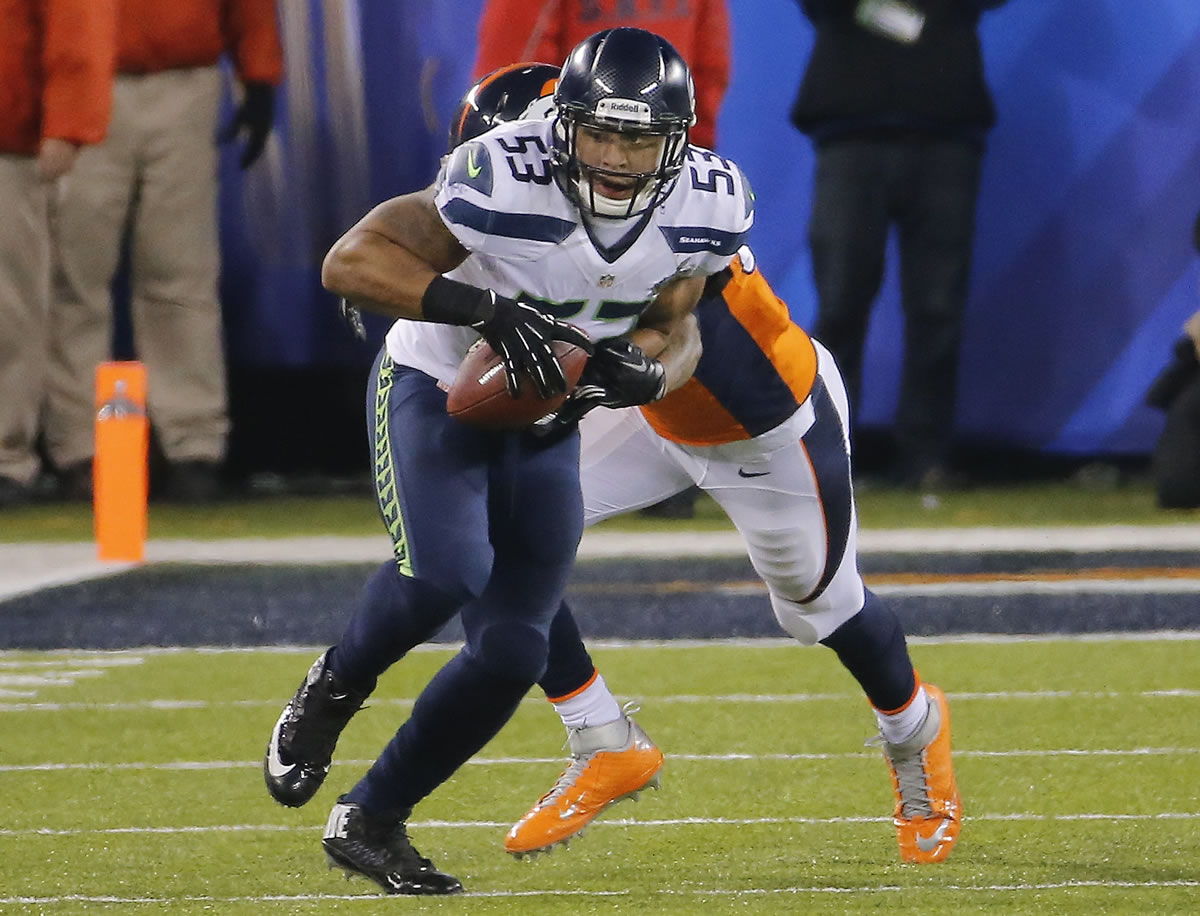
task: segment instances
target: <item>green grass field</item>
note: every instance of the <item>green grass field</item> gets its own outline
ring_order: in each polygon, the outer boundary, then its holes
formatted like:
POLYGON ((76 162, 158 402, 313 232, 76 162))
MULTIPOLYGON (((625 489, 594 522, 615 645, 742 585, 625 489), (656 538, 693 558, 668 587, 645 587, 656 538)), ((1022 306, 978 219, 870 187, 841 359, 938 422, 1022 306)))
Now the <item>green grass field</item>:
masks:
MULTIPOLYGON (((856 494, 861 526, 867 528, 1145 524, 1200 523, 1200 510, 1163 510, 1156 507, 1151 486, 1143 480, 1112 487, 1088 489, 1072 483, 1047 482, 952 491, 932 497, 898 489, 864 489, 856 494)), ((295 535, 376 535, 383 531, 370 495, 259 498, 202 506, 150 505, 149 537, 153 538, 281 537, 295 535)), ((83 504, 43 504, 5 511, 0 526, 0 542, 89 540, 92 536, 91 507, 83 504)), ((708 496, 700 496, 695 520, 665 521, 631 514, 602 523, 602 527, 638 531, 680 528, 707 530, 730 528, 730 522, 708 496)))
POLYGON ((434 900, 382 898, 363 879, 347 883, 324 866, 319 833, 336 794, 352 784, 406 714, 411 699, 448 652, 420 650, 388 673, 368 708, 346 730, 328 784, 304 810, 279 808, 267 797, 258 768, 270 727, 316 650, 0 653, 0 912, 230 914, 457 912, 477 914, 883 912, 956 913, 1195 913, 1200 895, 1200 685, 1194 639, 1071 640, 915 643, 912 652, 923 675, 945 687, 951 700, 958 775, 967 813, 962 841, 947 864, 922 867, 900 864, 890 824, 890 788, 879 752, 862 744, 873 730, 869 709, 831 653, 788 644, 601 647, 595 655, 613 690, 641 701, 640 722, 669 754, 662 790, 617 807, 568 848, 532 861, 512 861, 500 848, 503 831, 548 787, 561 769, 563 733, 547 704, 530 699, 497 739, 415 811, 411 830, 419 849, 465 882, 467 897, 434 900))

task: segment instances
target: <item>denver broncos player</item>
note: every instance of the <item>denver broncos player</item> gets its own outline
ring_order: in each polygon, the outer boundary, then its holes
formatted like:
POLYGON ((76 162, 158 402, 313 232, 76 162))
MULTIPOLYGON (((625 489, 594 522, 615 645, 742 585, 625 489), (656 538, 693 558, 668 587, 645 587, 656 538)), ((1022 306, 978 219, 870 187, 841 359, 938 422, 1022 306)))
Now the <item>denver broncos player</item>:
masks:
POLYGON ((318 658, 275 724, 263 765, 268 790, 281 804, 300 806, 312 798, 327 774, 338 736, 385 670, 461 610, 466 646, 425 686, 407 719, 363 778, 333 805, 322 843, 331 862, 372 879, 389 893, 446 894, 463 888, 413 849, 404 826, 413 808, 499 731, 545 669, 551 622, 560 606, 583 526, 577 432, 548 437, 475 429, 446 416, 445 391, 468 347, 482 336, 502 355, 510 385, 523 371, 543 394, 561 392, 566 384, 550 343, 560 338, 596 349, 584 378, 614 407, 647 404, 682 382, 690 366, 657 358, 687 328, 707 277, 727 267, 753 220, 753 198, 734 163, 690 149, 686 138, 694 116, 694 92, 688 66, 665 40, 641 29, 601 31, 576 47, 558 74, 553 119, 505 122, 451 152, 432 188, 379 204, 335 244, 323 262, 323 284, 353 305, 394 317, 367 393, 379 508, 394 543, 394 557, 371 577, 340 641, 318 658))
MULTIPOLYGON (((910 660, 900 622, 879 598, 865 589, 857 568, 855 509, 850 475, 847 396, 829 351, 799 328, 758 270, 749 247, 742 246, 730 265, 709 278, 695 313, 703 349, 691 378, 663 399, 636 409, 591 410, 605 404, 605 392, 581 385, 550 425, 582 420, 581 480, 586 524, 653 503, 694 484, 711 493, 744 536, 753 565, 768 586, 772 607, 782 627, 806 646, 820 642, 834 649, 872 702, 896 796, 894 819, 902 859, 915 862, 943 862, 957 840, 963 811, 951 763, 949 708, 940 689, 920 681, 910 660)), ((549 665, 540 682, 566 726, 573 759, 557 782, 506 835, 505 848, 516 856, 545 849, 574 836, 608 805, 657 783, 664 756, 632 718, 622 712, 588 655, 565 602, 552 625, 549 665)), ((553 68, 525 63, 485 79, 480 90, 468 93, 454 142, 491 123, 487 115, 506 110, 528 114, 538 107, 533 95, 553 68)), ((684 332, 662 356, 693 346, 684 332)))
MULTIPOLYGON (((743 247, 730 266, 709 280, 696 312, 703 351, 692 378, 660 401, 637 408, 592 411, 581 421, 581 476, 586 525, 654 503, 695 483, 719 503, 745 539, 751 562, 768 587, 772 607, 781 626, 805 646, 820 643, 833 649, 872 703, 896 797, 894 824, 903 861, 941 862, 949 855, 961 827, 962 806, 951 763, 949 709, 943 692, 920 679, 912 665, 901 624, 893 612, 863 585, 857 565, 856 520, 849 461, 848 410, 845 388, 828 351, 791 322, 788 311, 756 269, 750 249, 743 247)), ((566 726, 572 758, 558 782, 507 832, 504 848, 517 856, 546 849, 573 836, 612 803, 657 783, 664 756, 641 728, 619 706, 589 656, 565 601, 552 625, 548 668, 539 682, 566 726)))

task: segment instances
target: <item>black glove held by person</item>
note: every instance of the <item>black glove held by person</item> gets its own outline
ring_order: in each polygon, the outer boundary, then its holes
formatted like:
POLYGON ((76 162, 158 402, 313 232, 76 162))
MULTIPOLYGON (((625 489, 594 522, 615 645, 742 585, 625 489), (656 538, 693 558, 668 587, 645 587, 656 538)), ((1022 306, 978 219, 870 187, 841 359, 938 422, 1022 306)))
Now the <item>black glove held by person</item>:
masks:
POLYGON ((660 361, 647 356, 643 350, 626 337, 608 338, 598 343, 581 376, 577 392, 586 387, 600 388, 600 406, 615 408, 641 405, 663 398, 666 386, 665 369, 660 361))
POLYGON ((648 356, 635 344, 626 338, 618 337, 604 340, 596 344, 594 352, 584 369, 578 385, 555 415, 554 424, 565 425, 576 423, 595 407, 617 408, 642 405, 663 398, 666 386, 665 370, 661 362, 648 356))
POLYGON ((221 142, 228 142, 244 130, 246 134, 246 143, 240 161, 241 168, 246 169, 261 156, 273 125, 275 89, 270 83, 249 81, 244 84, 242 100, 231 121, 220 136, 221 142))
POLYGON ((528 303, 498 295, 491 289, 484 293, 490 297, 490 315, 470 323, 501 357, 504 363, 509 393, 515 398, 518 394, 519 373, 524 372, 530 377, 540 398, 547 398, 563 394, 566 390, 566 380, 552 347, 552 340, 563 340, 592 353, 593 347, 587 336, 577 329, 539 310, 528 303))

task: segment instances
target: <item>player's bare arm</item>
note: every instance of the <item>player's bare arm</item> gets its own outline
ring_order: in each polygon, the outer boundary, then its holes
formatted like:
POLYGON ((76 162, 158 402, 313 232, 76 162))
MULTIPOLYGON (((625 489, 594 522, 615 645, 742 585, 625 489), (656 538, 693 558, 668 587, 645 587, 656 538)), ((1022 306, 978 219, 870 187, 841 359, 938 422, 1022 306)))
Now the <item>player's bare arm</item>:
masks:
POLYGON ((394 198, 373 209, 335 243, 323 262, 322 283, 353 304, 388 316, 475 328, 503 358, 510 392, 516 397, 520 372, 528 373, 541 397, 565 392, 567 383, 551 346, 552 339, 566 340, 591 352, 591 344, 584 334, 526 304, 444 276, 470 255, 446 227, 437 211, 432 187, 422 191, 394 198))
POLYGON ((666 374, 666 391, 670 392, 683 385, 694 371, 702 351, 699 328, 693 312, 705 285, 705 277, 681 277, 670 282, 640 317, 638 323, 629 336, 646 354, 662 363, 666 374))
POLYGON ((423 319, 422 299, 434 278, 460 264, 468 254, 442 221, 434 205, 432 187, 427 189, 393 198, 375 207, 337 241, 325 257, 322 268, 322 283, 326 288, 363 308, 394 318, 423 319))
POLYGON ((694 314, 690 314, 676 324, 665 347, 656 357, 664 368, 666 381, 665 392, 668 393, 682 386, 693 374, 699 362, 702 352, 702 345, 698 322, 694 314))

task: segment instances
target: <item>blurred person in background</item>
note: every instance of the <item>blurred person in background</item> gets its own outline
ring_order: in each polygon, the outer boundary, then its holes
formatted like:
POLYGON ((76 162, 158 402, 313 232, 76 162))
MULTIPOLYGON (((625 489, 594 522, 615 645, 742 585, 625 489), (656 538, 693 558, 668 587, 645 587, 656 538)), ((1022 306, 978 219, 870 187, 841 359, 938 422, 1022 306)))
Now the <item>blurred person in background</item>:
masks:
MULTIPOLYGON (((1196 311, 1185 323, 1182 336, 1175 343, 1170 361, 1155 380, 1146 396, 1146 403, 1166 412, 1166 423, 1156 445, 1151 464, 1158 506, 1169 509, 1200 508, 1200 311, 1196 311)), ((1193 225, 1193 245, 1200 254, 1200 214, 1193 225)))
POLYGON ((792 123, 811 138, 816 150, 815 188, 808 230, 819 310, 815 333, 833 352, 848 387, 852 411, 860 407, 863 354, 871 308, 882 282, 889 229, 896 227, 899 245, 901 300, 905 323, 903 368, 894 427, 896 461, 891 476, 896 483, 930 490, 951 480, 948 465, 956 398, 958 357, 969 282, 977 196, 986 135, 996 116, 986 81, 977 30, 982 12, 1002 5, 1006 0, 797 0, 816 30, 814 45, 792 114, 792 123))
MULTIPOLYGON (((696 123, 690 134, 690 143, 715 151, 717 117, 730 77, 729 13, 725 0, 674 0, 668 3, 657 0, 537 0, 532 5, 526 0, 486 0, 479 24, 478 48, 473 77, 477 79, 503 66, 520 61, 549 61, 559 66, 573 47, 589 35, 602 29, 626 26, 648 29, 666 38, 691 65, 696 88, 696 123)), ((662 518, 693 518, 698 488, 691 487, 641 511, 645 515, 662 518)))
POLYGON ((666 2, 659 0, 533 0, 485 0, 478 30, 478 47, 474 71, 475 80, 501 67, 521 61, 547 61, 559 66, 578 43, 596 31, 624 26, 642 28, 660 35, 672 44, 691 66, 696 92, 696 123, 690 133, 690 143, 715 150, 718 111, 729 81, 730 63, 728 12, 725 0, 689 0, 666 2))
POLYGON ((50 300, 51 252, 49 205, 57 180, 71 172, 82 146, 102 142, 110 115, 115 47, 115 0, 0 0, 0 205, 5 217, 0 223, 0 389, 0 510, 30 500, 40 464, 35 447, 45 382, 50 300))
POLYGON ((240 164, 248 168, 261 155, 273 122, 274 89, 282 76, 282 57, 274 0, 117 0, 117 69, 108 140, 81 155, 72 179, 58 199, 47 406, 44 431, 47 451, 60 473, 61 493, 69 498, 90 498, 93 451, 94 375, 96 364, 112 358, 113 307, 111 289, 125 243, 129 245, 131 312, 136 355, 148 368, 148 413, 168 466, 166 497, 183 501, 205 501, 222 495, 221 470, 229 432, 224 347, 218 290, 219 252, 217 217, 217 122, 224 84, 219 59, 228 53, 242 88, 240 102, 221 139, 245 134, 240 164))

